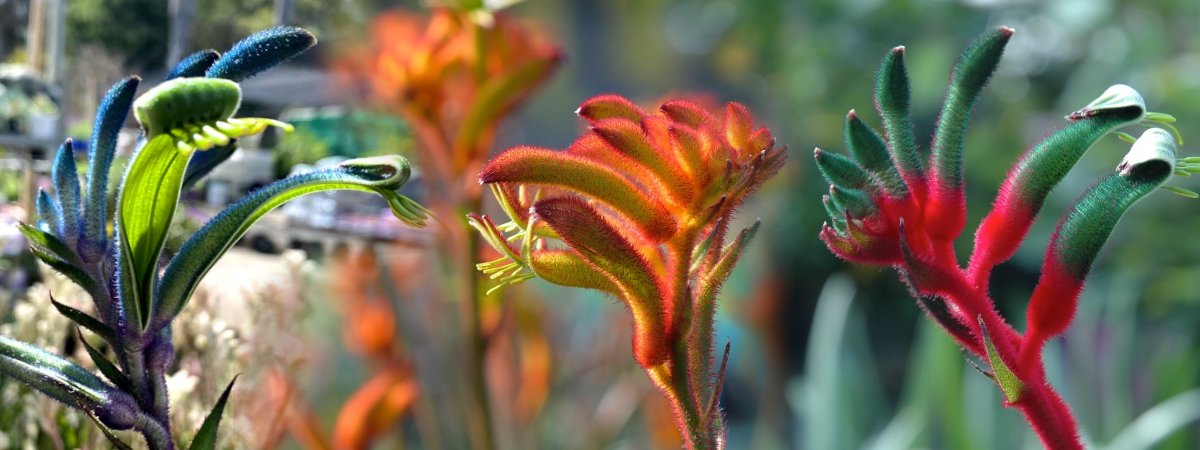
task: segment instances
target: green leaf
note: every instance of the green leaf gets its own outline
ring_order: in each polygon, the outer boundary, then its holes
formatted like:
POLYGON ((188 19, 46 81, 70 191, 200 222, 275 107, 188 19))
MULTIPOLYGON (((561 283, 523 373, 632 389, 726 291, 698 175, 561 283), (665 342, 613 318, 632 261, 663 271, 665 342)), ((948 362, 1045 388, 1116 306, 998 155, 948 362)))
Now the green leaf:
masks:
POLYGON ((702 279, 697 297, 697 304, 712 308, 716 293, 730 276, 736 264, 759 230, 762 221, 756 220, 752 225, 742 230, 732 242, 723 248, 717 261, 702 279))
POLYGON ((205 419, 189 447, 189 450, 212 450, 216 448, 218 427, 229 395, 236 381, 237 377, 236 375, 223 392, 211 411, 205 419))
POLYGON ((171 136, 163 134, 153 138, 135 155, 123 181, 118 203, 118 222, 117 226, 119 242, 118 264, 120 269, 123 294, 131 294, 131 298, 121 298, 125 309, 142 328, 146 326, 152 313, 152 297, 157 276, 157 265, 178 204, 184 174, 191 154, 180 150, 175 146, 171 136))
POLYGON ((100 336, 110 343, 115 341, 115 333, 111 328, 99 320, 80 310, 56 301, 51 294, 50 300, 54 307, 63 315, 76 324, 100 336))
POLYGON ((982 316, 977 318, 987 355, 989 364, 992 368, 994 379, 1000 387, 1005 396, 1006 400, 1010 403, 1014 403, 1020 400, 1025 388, 1021 381, 1002 359, 991 340, 982 316))
POLYGON ((121 390, 128 392, 132 392, 132 385, 128 377, 119 370, 102 352, 90 345, 81 332, 77 327, 77 336, 91 359, 104 376, 121 390))
POLYGON ((424 226, 428 213, 422 206, 395 191, 409 180, 411 169, 408 161, 402 157, 393 155, 346 161, 334 168, 297 175, 278 181, 258 190, 227 208, 207 223, 186 242, 167 266, 156 292, 155 327, 164 326, 182 310, 197 285, 212 266, 230 248, 264 215, 287 201, 306 194, 330 190, 355 190, 375 193, 384 197, 392 208, 394 214, 408 225, 416 227, 424 226))
POLYGON ((28 240, 32 253, 49 266, 67 277, 89 293, 95 296, 101 286, 82 268, 83 263, 78 255, 54 235, 30 225, 22 223, 18 225, 18 229, 28 240))

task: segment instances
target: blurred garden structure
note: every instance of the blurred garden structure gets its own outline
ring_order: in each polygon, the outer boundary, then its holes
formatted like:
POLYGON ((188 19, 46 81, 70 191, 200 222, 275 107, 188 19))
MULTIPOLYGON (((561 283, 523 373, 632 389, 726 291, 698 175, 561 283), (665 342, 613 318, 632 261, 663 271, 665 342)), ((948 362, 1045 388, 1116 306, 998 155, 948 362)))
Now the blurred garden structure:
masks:
MULTIPOLYGON (((17 204, 27 166, 35 187, 50 188, 53 152, 68 135, 74 139, 82 179, 95 110, 108 88, 127 74, 141 74, 141 91, 158 84, 181 57, 201 48, 226 49, 243 37, 281 23, 304 27, 321 43, 291 62, 243 82, 240 117, 276 118, 292 124, 296 131, 245 137, 211 175, 186 191, 165 247, 167 258, 228 202, 280 178, 362 157, 401 155, 412 161, 412 178, 401 191, 434 211, 421 231, 402 226, 374 196, 311 196, 264 217, 212 270, 174 326, 175 361, 167 370, 173 428, 185 445, 234 375, 240 373, 219 428, 219 448, 638 449, 683 446, 671 406, 633 356, 631 316, 613 296, 531 280, 501 289, 474 265, 500 257, 468 226, 467 212, 509 217, 478 179, 489 159, 518 144, 564 150, 595 126, 569 113, 597 94, 619 94, 651 113, 668 98, 688 98, 710 112, 730 101, 739 102, 792 153, 781 172, 739 207, 731 231, 761 220, 756 237, 715 299, 715 367, 727 341, 731 344, 719 401, 729 449, 1031 449, 1043 446, 993 380, 976 370, 960 346, 926 318, 891 270, 847 264, 828 252, 818 236, 827 215, 820 198, 830 190, 809 155, 813 146, 841 154, 848 109, 864 124, 880 130, 872 90, 881 58, 903 44, 916 149, 928 156, 950 72, 962 47, 981 32, 1005 25, 1015 30, 987 88, 980 92, 963 145, 965 227, 976 228, 1020 155, 1115 83, 1129 85, 1155 110, 1173 113, 1182 139, 1175 167, 1191 167, 1200 119, 1200 5, 1193 1, 843 0, 456 1, 288 0, 270 2, 162 0, 0 0, 0 63, 28 66, 36 62, 27 41, 57 29, 30 25, 62 11, 62 64, 56 78, 20 84, 23 100, 0 100, 0 115, 22 104, 0 129, 32 132, 54 112, 62 121, 30 167, 28 147, 0 139, 0 333, 85 363, 90 360, 80 336, 49 300, 87 309, 92 301, 28 253, 16 226, 34 206, 17 204)), ((1189 239, 1200 224, 1198 202, 1158 190, 1130 208, 1096 258, 1069 330, 1044 345, 1045 376, 1070 406, 1087 448, 1185 450, 1200 446, 1200 241, 1189 239)), ((1059 216, 1096 180, 1111 173, 1131 146, 1109 133, 1048 193, 1023 245, 990 275, 990 294, 1000 315, 1020 332, 1059 216)), ((9 378, 0 380, 0 448, 104 448, 105 438, 92 421, 9 378)), ((112 196, 140 132, 132 118, 126 123, 109 188, 112 196)), ((968 265, 972 239, 958 239, 952 248, 959 265, 968 265)), ((1197 191, 1194 177, 1175 176, 1169 184, 1197 191)), ((82 340, 111 356, 103 340, 85 331, 82 340)))

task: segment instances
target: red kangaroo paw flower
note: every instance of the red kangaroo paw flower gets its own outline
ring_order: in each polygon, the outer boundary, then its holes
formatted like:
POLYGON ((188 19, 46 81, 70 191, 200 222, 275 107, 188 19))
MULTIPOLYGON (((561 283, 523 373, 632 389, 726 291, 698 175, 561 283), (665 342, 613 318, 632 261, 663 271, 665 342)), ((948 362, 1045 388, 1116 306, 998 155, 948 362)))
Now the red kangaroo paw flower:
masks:
POLYGON ((1095 101, 1069 117, 1073 122, 1054 132, 1024 153, 1014 166, 1001 186, 992 211, 986 216, 976 233, 974 250, 969 267, 972 281, 984 289, 987 285, 987 277, 994 266, 1011 258, 1024 238, 1049 193, 1092 145, 1105 134, 1118 128, 1141 120, 1146 111, 1144 100, 1136 91, 1126 85, 1117 85, 1110 88, 1095 101))
MULTIPOLYGON (((716 296, 754 236, 758 224, 741 231, 726 244, 727 232, 737 206, 779 171, 787 156, 767 128, 756 127, 747 108, 736 103, 727 104, 720 118, 691 102, 671 99, 656 109, 642 109, 622 98, 608 95, 586 100, 577 112, 591 127, 564 152, 520 146, 501 153, 483 167, 479 181, 493 184, 493 192, 513 222, 496 225, 484 216, 469 216, 468 220, 503 257, 477 266, 504 285, 536 277, 561 285, 594 289, 614 295, 629 307, 634 323, 633 354, 650 378, 671 401, 688 448, 720 448, 725 429, 714 402, 719 388, 714 386, 712 345, 716 296), (534 186, 549 189, 540 200, 528 198, 534 186), (559 239, 566 249, 551 249, 543 240, 559 239), (532 215, 522 212, 532 206, 532 215)), ((861 182, 835 193, 841 215, 850 210, 863 217, 845 225, 837 237, 854 248, 888 227, 878 218, 865 216, 875 212, 861 182)), ((856 166, 851 160, 838 160, 833 171, 856 166)), ((870 178, 860 167, 858 175, 870 178)))
POLYGON ((1173 174, 1175 167, 1175 148, 1173 135, 1164 130, 1152 127, 1140 137, 1113 173, 1089 189, 1062 217, 1047 249, 1040 280, 1032 295, 1027 313, 1028 330, 1022 358, 1038 359, 1042 343, 1066 330, 1074 316, 1079 296, 1094 261, 1118 222, 1128 208, 1164 183, 1173 174))
POLYGON ((1071 123, 1047 136, 1020 157, 1001 187, 992 211, 985 217, 975 235, 975 248, 966 271, 960 268, 953 246, 965 223, 963 151, 970 111, 995 68, 1013 31, 1003 26, 984 34, 963 52, 954 68, 932 143, 933 149, 928 162, 915 147, 909 110, 909 83, 903 61, 904 47, 897 47, 885 55, 875 81, 875 106, 883 120, 883 138, 851 111, 846 118, 844 136, 850 157, 818 150, 813 153, 818 169, 832 186, 822 202, 829 219, 818 234, 833 254, 849 261, 895 267, 925 313, 970 352, 988 361, 991 377, 1005 395, 1005 406, 1019 408, 1048 449, 1082 449, 1072 412, 1046 381, 1040 354, 1046 340, 1062 333, 1070 324, 1092 263, 1123 213, 1140 198, 1157 188, 1173 173, 1185 174, 1200 170, 1186 159, 1177 170, 1172 134, 1153 128, 1140 138, 1115 172, 1094 186, 1065 213, 1046 252, 1041 277, 1028 305, 1026 334, 1022 336, 1001 317, 988 293, 988 278, 993 267, 1013 256, 1050 192, 1098 138, 1120 127, 1145 120, 1169 123, 1175 119, 1167 115, 1147 113, 1143 98, 1129 86, 1116 85, 1090 104, 1067 117, 1071 123))

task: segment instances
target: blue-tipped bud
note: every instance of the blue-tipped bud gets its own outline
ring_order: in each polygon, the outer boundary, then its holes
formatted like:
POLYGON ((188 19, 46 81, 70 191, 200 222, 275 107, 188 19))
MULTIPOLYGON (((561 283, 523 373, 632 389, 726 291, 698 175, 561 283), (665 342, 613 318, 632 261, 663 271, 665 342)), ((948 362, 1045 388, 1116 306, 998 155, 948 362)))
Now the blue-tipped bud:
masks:
POLYGON ((39 189, 36 204, 36 210, 38 217, 38 229, 49 232, 52 231, 57 232, 60 221, 60 207, 50 194, 44 190, 39 189))
POLYGON ((84 261, 90 263, 98 261, 103 257, 107 236, 108 175, 113 161, 119 132, 128 116, 140 79, 136 76, 126 78, 114 85, 105 96, 98 108, 92 136, 89 143, 89 158, 87 184, 87 196, 83 214, 84 222, 83 238, 79 244, 79 252, 84 261))
POLYGON ((196 52, 186 57, 174 66, 166 78, 168 80, 177 78, 194 77, 203 77, 207 71, 220 57, 220 53, 213 49, 209 49, 196 52))
POLYGON ((60 147, 56 155, 52 169, 52 178, 55 188, 55 192, 60 210, 60 219, 57 225, 57 235, 70 246, 75 247, 81 230, 80 223, 80 186, 74 154, 72 139, 67 139, 60 147))
POLYGON ((316 44, 316 37, 302 28, 287 26, 280 26, 254 33, 236 44, 216 61, 206 72, 206 76, 214 78, 222 78, 234 81, 243 81, 294 57, 316 44))

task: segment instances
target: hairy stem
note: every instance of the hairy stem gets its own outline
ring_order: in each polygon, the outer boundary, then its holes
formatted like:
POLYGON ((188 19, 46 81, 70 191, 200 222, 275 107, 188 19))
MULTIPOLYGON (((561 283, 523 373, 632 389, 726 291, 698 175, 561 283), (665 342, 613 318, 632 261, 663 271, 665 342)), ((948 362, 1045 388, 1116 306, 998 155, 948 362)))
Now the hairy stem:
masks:
POLYGON ((135 419, 133 429, 142 434, 145 439, 150 450, 174 450, 174 443, 165 424, 146 414, 139 412, 135 419))
MULTIPOLYGON (((1016 373, 1025 387, 1021 397, 1011 405, 1020 410, 1048 448, 1057 449, 1082 449, 1078 436, 1078 426, 1076 420, 1059 395, 1044 379, 1044 372, 1027 373, 1018 369, 1024 365, 1017 364, 1016 373)), ((992 335, 987 337, 994 343, 1002 360, 1015 363, 1031 356, 1027 353, 1035 350, 1022 348, 1028 337, 1024 338, 1001 317, 995 308, 993 300, 986 294, 971 285, 956 263, 942 260, 944 264, 953 268, 954 277, 944 283, 947 293, 958 307, 969 317, 981 317, 992 335)), ((967 348, 986 360, 987 356, 975 348, 967 348)), ((974 324, 972 328, 978 336, 981 330, 974 324)), ((1040 357, 1040 345, 1037 351, 1040 357)))

